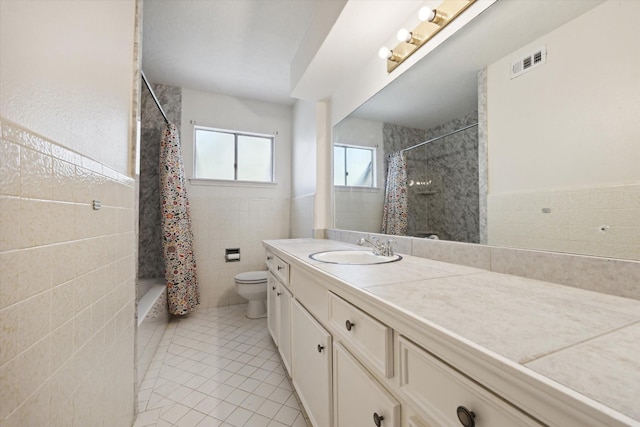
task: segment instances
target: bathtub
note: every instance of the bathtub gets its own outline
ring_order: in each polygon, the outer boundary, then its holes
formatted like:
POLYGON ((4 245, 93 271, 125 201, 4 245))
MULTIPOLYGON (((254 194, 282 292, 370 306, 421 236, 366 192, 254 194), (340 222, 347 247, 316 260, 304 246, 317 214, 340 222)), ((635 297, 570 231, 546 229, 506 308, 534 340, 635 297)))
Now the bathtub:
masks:
POLYGON ((164 278, 156 278, 152 279, 138 279, 138 293, 139 297, 137 305, 137 338, 136 342, 137 362, 137 373, 138 385, 140 385, 150 365, 159 344, 166 329, 169 319, 166 288, 164 278))

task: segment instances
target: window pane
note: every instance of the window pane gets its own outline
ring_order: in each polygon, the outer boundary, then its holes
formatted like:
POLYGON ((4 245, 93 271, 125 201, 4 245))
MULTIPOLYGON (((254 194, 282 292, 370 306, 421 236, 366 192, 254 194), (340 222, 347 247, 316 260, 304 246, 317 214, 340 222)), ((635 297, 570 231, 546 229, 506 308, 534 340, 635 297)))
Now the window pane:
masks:
POLYGON ((339 185, 343 186, 346 185, 345 176, 345 151, 346 147, 342 146, 334 145, 334 185, 339 185))
POLYGON ((242 135, 238 135, 238 180, 251 181, 271 182, 273 175, 272 167, 273 163, 272 158, 272 139, 268 138, 242 135))
POLYGON ((347 186, 360 186, 373 187, 373 175, 372 150, 368 149, 361 149, 349 147, 347 149, 347 186))
POLYGON ((233 134, 225 133, 196 129, 195 158, 195 177, 199 178, 212 179, 234 180, 234 169, 235 143, 233 134))

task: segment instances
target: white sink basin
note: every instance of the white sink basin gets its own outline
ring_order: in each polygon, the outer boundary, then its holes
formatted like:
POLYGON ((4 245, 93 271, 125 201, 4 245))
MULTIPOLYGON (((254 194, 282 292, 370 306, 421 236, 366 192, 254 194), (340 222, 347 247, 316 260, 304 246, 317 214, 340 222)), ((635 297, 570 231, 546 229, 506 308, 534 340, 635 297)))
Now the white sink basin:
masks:
POLYGON ((327 263, 351 265, 366 265, 388 263, 398 261, 402 259, 401 255, 386 256, 374 255, 372 251, 362 250, 337 250, 333 251, 325 251, 312 254, 308 257, 315 260, 327 263))

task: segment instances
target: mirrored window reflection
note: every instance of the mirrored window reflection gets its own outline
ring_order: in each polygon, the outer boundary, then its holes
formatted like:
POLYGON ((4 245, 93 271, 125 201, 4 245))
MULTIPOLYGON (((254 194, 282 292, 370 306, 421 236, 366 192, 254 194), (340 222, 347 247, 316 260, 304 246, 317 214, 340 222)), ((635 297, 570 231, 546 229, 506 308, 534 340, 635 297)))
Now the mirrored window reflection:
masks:
POLYGON ((334 145, 334 184, 341 186, 370 187, 374 187, 374 180, 375 172, 374 168, 375 148, 340 145, 334 145))

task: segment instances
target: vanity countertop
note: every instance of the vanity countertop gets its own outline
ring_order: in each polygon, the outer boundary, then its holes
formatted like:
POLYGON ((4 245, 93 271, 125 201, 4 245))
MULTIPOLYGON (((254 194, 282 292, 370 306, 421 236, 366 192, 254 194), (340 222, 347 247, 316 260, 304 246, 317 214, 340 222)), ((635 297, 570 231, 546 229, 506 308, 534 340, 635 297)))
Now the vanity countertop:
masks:
POLYGON ((266 247, 308 268, 330 275, 334 282, 375 301, 428 328, 436 328, 487 353, 517 365, 537 379, 549 379, 570 391, 589 398, 640 423, 640 301, 469 267, 405 255, 400 262, 372 265, 343 265, 323 263, 309 258, 310 254, 320 251, 363 248, 338 241, 307 239, 265 241, 266 247))

